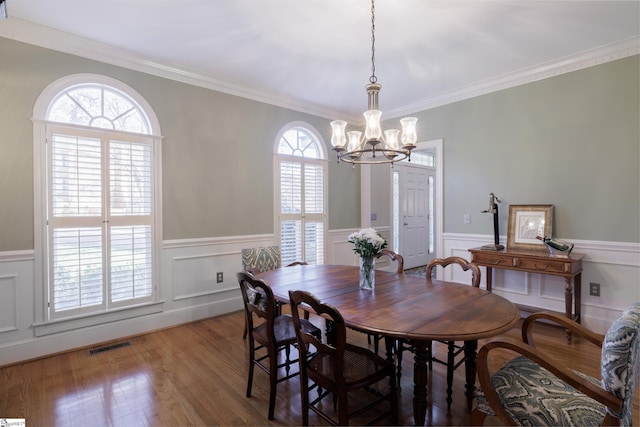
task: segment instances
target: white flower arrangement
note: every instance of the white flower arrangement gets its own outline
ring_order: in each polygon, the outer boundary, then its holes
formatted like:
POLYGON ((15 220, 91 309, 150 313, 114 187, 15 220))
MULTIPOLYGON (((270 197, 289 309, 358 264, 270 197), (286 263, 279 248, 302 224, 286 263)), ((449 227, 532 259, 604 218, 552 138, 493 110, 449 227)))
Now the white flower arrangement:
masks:
POLYGON ((351 234, 348 237, 348 241, 354 244, 354 251, 364 258, 371 258, 376 257, 381 250, 387 247, 387 241, 378 233, 372 228, 367 228, 351 234))

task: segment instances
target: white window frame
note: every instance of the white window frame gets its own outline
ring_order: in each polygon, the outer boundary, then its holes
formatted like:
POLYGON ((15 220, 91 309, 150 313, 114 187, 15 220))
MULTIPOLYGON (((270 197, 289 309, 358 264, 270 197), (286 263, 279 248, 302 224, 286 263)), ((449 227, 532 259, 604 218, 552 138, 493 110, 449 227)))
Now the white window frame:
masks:
MULTIPOLYGON (((323 139, 317 130, 308 123, 299 121, 287 123, 279 132, 276 137, 274 145, 274 201, 275 239, 281 246, 281 221, 288 219, 297 219, 295 214, 281 214, 281 207, 280 166, 281 161, 291 161, 306 164, 310 164, 321 165, 323 172, 323 214, 311 214, 310 219, 323 223, 323 261, 327 259, 328 211, 328 163, 326 145, 323 139), (299 156, 293 156, 278 153, 280 141, 286 132, 298 128, 310 134, 315 140, 319 156, 317 159, 299 156)), ((303 234, 304 228, 305 212, 297 216, 302 218, 303 223, 303 234)), ((303 259, 305 256, 305 249, 303 243, 303 259)))
POLYGON ((162 310, 162 295, 160 281, 160 264, 162 237, 161 138, 160 126, 154 111, 145 99, 136 91, 127 85, 110 77, 94 74, 75 74, 58 79, 45 88, 36 101, 33 116, 34 188, 34 268, 36 320, 34 325, 36 336, 45 335, 158 312, 162 310), (154 298, 137 304, 121 307, 116 305, 112 308, 101 312, 56 319, 49 315, 48 301, 49 303, 47 245, 47 178, 46 173, 47 161, 45 140, 51 126, 59 126, 138 137, 148 138, 152 140, 154 170, 152 174, 153 186, 153 220, 152 229, 154 246, 153 251, 153 264, 154 298), (48 108, 57 95, 69 88, 81 84, 93 84, 109 86, 129 96, 140 108, 145 115, 149 126, 149 134, 133 134, 126 132, 66 124, 47 122, 48 108))

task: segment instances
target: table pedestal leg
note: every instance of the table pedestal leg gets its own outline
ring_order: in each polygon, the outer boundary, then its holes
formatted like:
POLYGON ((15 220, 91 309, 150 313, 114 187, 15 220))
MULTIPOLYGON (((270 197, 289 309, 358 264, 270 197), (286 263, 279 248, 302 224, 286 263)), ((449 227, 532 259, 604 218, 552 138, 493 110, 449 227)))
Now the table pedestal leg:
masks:
POLYGON ((477 348, 478 344, 477 340, 473 340, 471 341, 465 341, 464 349, 465 359, 465 371, 466 377, 465 394, 467 398, 467 406, 469 411, 471 411, 472 407, 475 389, 476 367, 477 348))
POLYGON ((427 341, 414 341, 414 350, 415 354, 414 359, 414 397, 413 401, 414 413, 414 424, 417 426, 423 426, 424 424, 427 405, 428 368, 427 363, 427 341))

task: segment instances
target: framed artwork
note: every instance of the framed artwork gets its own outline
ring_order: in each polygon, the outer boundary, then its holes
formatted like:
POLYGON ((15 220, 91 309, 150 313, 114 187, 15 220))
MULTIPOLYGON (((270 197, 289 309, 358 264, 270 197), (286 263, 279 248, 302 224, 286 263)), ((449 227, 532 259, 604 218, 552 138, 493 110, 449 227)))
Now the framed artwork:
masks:
POLYGON ((546 248, 542 241, 537 239, 537 236, 545 236, 552 235, 553 205, 509 205, 509 212, 507 250, 525 249, 546 250, 546 248))

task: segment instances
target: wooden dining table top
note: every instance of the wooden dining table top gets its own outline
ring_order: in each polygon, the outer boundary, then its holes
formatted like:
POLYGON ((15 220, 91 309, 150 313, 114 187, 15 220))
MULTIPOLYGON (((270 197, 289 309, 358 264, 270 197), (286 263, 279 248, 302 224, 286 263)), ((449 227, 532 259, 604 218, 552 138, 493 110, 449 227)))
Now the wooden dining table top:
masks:
POLYGON ((430 279, 414 275, 406 275, 376 270, 375 287, 373 291, 361 290, 358 285, 359 267, 340 265, 307 265, 283 268, 262 273, 257 276, 269 284, 278 300, 288 303, 288 291, 302 289, 312 293, 323 302, 331 304, 339 310, 348 327, 365 332, 415 340, 446 340, 459 341, 476 340, 498 335, 510 329, 518 322, 520 315, 515 305, 503 297, 469 285, 430 279))

